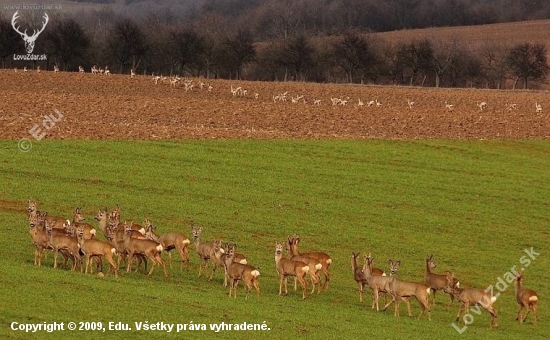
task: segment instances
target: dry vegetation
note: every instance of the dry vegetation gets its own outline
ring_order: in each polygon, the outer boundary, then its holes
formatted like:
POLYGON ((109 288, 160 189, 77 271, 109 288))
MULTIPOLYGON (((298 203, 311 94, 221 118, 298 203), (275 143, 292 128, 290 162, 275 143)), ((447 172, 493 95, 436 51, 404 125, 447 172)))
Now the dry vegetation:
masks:
POLYGON ((132 80, 129 75, 114 75, 110 76, 72 73, 35 72, 0 71, 0 101, 1 124, 0 139, 18 139, 31 136, 28 131, 36 124, 41 124, 43 116, 59 110, 64 116, 61 122, 48 131, 47 138, 66 139, 168 139, 205 138, 307 139, 324 138, 358 139, 365 138, 406 139, 477 139, 550 138, 550 100, 547 92, 535 91, 507 91, 464 89, 443 89, 300 83, 278 83, 211 80, 212 92, 198 89, 199 80, 194 78, 195 90, 187 92, 181 87, 173 88, 167 84, 155 85, 150 76, 138 76, 132 80), (309 103, 274 102, 272 96, 286 91, 292 96, 304 95, 309 103), (241 86, 249 91, 246 96, 236 97, 230 93, 231 86, 241 86), (349 103, 345 106, 331 104, 330 97, 349 98, 349 103), (382 103, 381 107, 368 107, 366 102, 377 99, 382 103), (487 102, 487 108, 481 112, 476 104, 477 100, 487 102), (535 113, 535 102, 541 103, 544 112, 535 113), (507 109, 506 103, 516 103, 516 109, 507 109), (445 101, 454 106, 452 110, 445 109, 445 101), (321 99, 321 105, 313 105, 314 98, 321 99), (359 98, 366 104, 362 108, 357 105, 359 98), (416 102, 409 110, 407 99, 416 102), (254 99, 254 92, 259 93, 259 99, 254 99))

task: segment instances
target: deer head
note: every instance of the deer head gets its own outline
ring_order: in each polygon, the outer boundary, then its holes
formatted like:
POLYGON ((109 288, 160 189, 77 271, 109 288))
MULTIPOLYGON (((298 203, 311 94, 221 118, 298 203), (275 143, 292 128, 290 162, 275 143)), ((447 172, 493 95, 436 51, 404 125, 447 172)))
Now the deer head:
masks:
POLYGON ((32 53, 35 45, 35 41, 39 35, 45 28, 49 20, 48 14, 44 13, 44 19, 42 28, 39 30, 33 29, 33 33, 30 37, 26 34, 27 30, 23 32, 19 31, 20 26, 16 26, 16 22, 19 17, 18 15, 18 11, 16 11, 13 16, 11 22, 13 27, 16 32, 20 34, 23 39, 25 43, 25 47, 28 54, 32 53))

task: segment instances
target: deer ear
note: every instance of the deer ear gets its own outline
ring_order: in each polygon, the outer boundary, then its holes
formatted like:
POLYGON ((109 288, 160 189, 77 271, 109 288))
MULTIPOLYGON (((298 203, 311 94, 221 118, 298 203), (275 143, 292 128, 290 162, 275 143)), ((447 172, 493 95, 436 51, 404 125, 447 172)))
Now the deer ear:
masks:
POLYGON ((396 264, 398 266, 400 266, 400 261, 397 261, 396 264))
POLYGON ((390 258, 389 260, 389 264, 392 266, 393 266, 393 262, 390 258))

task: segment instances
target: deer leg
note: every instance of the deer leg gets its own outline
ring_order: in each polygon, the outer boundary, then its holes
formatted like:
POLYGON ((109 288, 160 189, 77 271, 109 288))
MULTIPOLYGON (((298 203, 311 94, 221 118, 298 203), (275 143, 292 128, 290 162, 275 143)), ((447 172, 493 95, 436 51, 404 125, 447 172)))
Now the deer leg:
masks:
POLYGON ((406 302, 409 317, 412 317, 411 307, 410 306, 410 302, 408 298, 402 297, 401 299, 406 302))
POLYGON ((519 308, 517 313, 516 320, 517 321, 519 320, 521 323, 521 312, 523 308, 524 307, 520 304, 519 303, 519 308))

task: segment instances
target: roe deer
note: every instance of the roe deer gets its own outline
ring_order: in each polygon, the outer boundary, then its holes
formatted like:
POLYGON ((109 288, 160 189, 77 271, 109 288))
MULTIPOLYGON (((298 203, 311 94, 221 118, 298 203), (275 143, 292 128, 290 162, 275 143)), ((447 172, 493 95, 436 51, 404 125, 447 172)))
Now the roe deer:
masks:
POLYGON ((110 265, 108 273, 113 270, 115 277, 118 277, 118 268, 113 259, 113 255, 116 253, 116 249, 110 244, 96 239, 85 239, 85 228, 81 226, 76 229, 76 233, 78 241, 80 248, 86 257, 85 270, 86 275, 89 267, 91 272, 91 262, 90 260, 92 256, 98 257, 100 258, 104 257, 110 265))
MULTIPOLYGON (((358 283, 359 289, 359 296, 360 302, 363 302, 364 292, 364 287, 368 284, 365 273, 365 270, 357 265, 357 259, 361 253, 352 252, 351 261, 352 273, 354 276, 354 280, 358 283)), ((385 272, 378 268, 371 268, 371 276, 386 276, 385 272)), ((373 310, 374 308, 374 299, 373 301, 373 310)), ((369 256, 370 259, 370 253, 369 256)))
POLYGON ((329 268, 332 262, 331 257, 327 254, 323 252, 308 252, 302 253, 299 251, 299 247, 300 237, 296 236, 293 243, 295 248, 296 255, 297 254, 315 259, 322 264, 322 270, 324 274, 325 279, 323 285, 322 283, 323 288, 328 289, 330 279, 330 275, 329 268))
POLYGON ((202 232, 202 227, 197 227, 193 226, 192 228, 193 238, 196 250, 197 253, 200 259, 199 273, 198 277, 200 277, 203 266, 206 270, 207 266, 207 261, 211 259, 211 255, 213 251, 213 244, 211 243, 200 242, 200 236, 202 232))
POLYGON ((400 266, 400 260, 394 263, 391 259, 389 260, 390 270, 390 277, 381 275, 373 275, 373 269, 372 265, 374 260, 369 253, 365 258, 363 268, 363 274, 369 287, 373 290, 373 300, 371 308, 372 310, 376 307, 376 311, 379 311, 379 297, 380 293, 386 294, 390 293, 389 289, 389 285, 393 277, 397 271, 400 266))
MULTIPOLYGON (((49 215, 47 215, 45 221, 54 228, 57 229, 63 229, 64 224, 67 219, 63 217, 56 217, 49 215)), ((35 200, 35 202, 28 200, 28 206, 27 211, 29 212, 29 216, 34 214, 38 212, 38 204, 35 200)))
POLYGON ((172 269, 172 257, 170 252, 173 248, 177 250, 181 257, 181 261, 180 270, 182 270, 185 262, 189 263, 189 259, 188 246, 190 242, 189 238, 185 234, 176 232, 171 233, 163 234, 159 237, 155 232, 156 228, 152 225, 150 220, 148 218, 144 223, 145 228, 146 232, 145 237, 161 244, 163 247, 164 251, 168 252, 169 260, 169 265, 172 269))
POLYGON ((165 265, 160 255, 163 250, 163 246, 154 241, 145 239, 138 239, 131 237, 131 233, 133 230, 131 224, 125 224, 124 231, 124 246, 128 253, 128 261, 127 272, 131 272, 131 264, 135 255, 140 254, 147 256, 152 261, 152 265, 148 275, 149 276, 152 274, 156 266, 158 265, 162 266, 165 277, 169 277, 168 276, 165 265))
POLYGON ((535 318, 534 324, 537 324, 538 318, 538 298, 537 294, 534 290, 528 289, 523 288, 524 270, 522 270, 516 278, 514 282, 515 292, 517 302, 519 307, 516 319, 522 323, 526 320, 527 316, 532 309, 535 318), (526 311, 524 316, 522 318, 521 312, 525 307, 526 311))
POLYGON ((242 279, 247 289, 245 300, 247 299, 253 286, 257 293, 257 298, 260 299, 260 293, 259 280, 260 272, 253 266, 236 262, 235 255, 235 245, 233 244, 227 246, 228 252, 225 258, 225 264, 224 262, 225 271, 230 280, 230 284, 229 297, 231 297, 233 291, 235 299, 236 297, 237 287, 240 280, 242 279))
POLYGON ((29 216, 29 224, 30 228, 29 230, 32 241, 36 248, 35 251, 34 261, 34 265, 41 266, 42 254, 45 249, 52 249, 49 243, 49 238, 46 232, 45 227, 45 222, 47 213, 41 213, 36 210, 36 213, 29 216))
POLYGON ((463 289, 459 288, 459 282, 449 273, 447 277, 448 286, 445 288, 445 292, 450 292, 459 299, 460 305, 456 318, 458 323, 462 310, 465 315, 468 311, 470 305, 474 305, 477 309, 476 313, 480 314, 479 306, 481 306, 487 310, 491 316, 490 328, 498 327, 497 317, 498 313, 494 307, 497 297, 492 295, 492 292, 487 292, 483 290, 471 288, 463 289))
POLYGON ((283 245, 280 243, 276 243, 275 258, 276 269, 278 273, 279 277, 279 295, 282 295, 282 287, 284 282, 285 291, 285 295, 288 295, 287 280, 288 276, 293 276, 299 281, 302 286, 302 297, 304 300, 306 296, 307 284, 306 280, 304 278, 309 270, 309 268, 307 264, 301 261, 297 261, 283 258, 283 245))
POLYGON ((399 302, 398 297, 407 304, 408 313, 410 317, 412 315, 410 307, 410 303, 407 298, 414 296, 418 301, 421 307, 421 311, 418 318, 421 319, 425 311, 427 310, 429 320, 431 321, 431 311, 429 305, 428 298, 431 291, 430 287, 422 283, 418 283, 399 280, 396 276, 391 276, 388 288, 389 292, 392 296, 392 300, 383 307, 385 311, 391 303, 395 303, 394 311, 394 315, 399 317, 399 302))
POLYGON ((81 211, 81 207, 76 207, 73 214, 73 220, 71 224, 74 228, 79 229, 77 228, 82 228, 84 232, 84 238, 86 239, 90 239, 94 237, 96 232, 95 228, 91 225, 87 223, 81 223, 81 222, 86 220, 84 216, 81 211))
MULTIPOLYGON (((432 305, 435 306, 435 295, 437 290, 444 290, 447 285, 447 275, 453 273, 447 272, 444 274, 440 274, 432 273, 430 269, 436 268, 436 264, 433 260, 433 255, 431 255, 426 258, 425 263, 425 268, 424 283, 430 287, 432 294, 432 305)), ((453 303, 454 299, 454 295, 449 292, 450 300, 449 306, 453 303)))
MULTIPOLYGON (((322 269, 322 264, 314 258, 298 254, 296 250, 296 246, 294 242, 294 238, 288 237, 287 240, 287 249, 289 253, 289 258, 292 260, 301 261, 307 264, 309 268, 308 274, 311 279, 312 285, 312 289, 311 294, 315 293, 315 288, 317 285, 317 293, 320 294, 320 278, 317 272, 322 269)), ((294 284, 294 288, 296 292, 297 279, 295 279, 294 284)))
MULTIPOLYGON (((49 239, 49 245, 53 248, 54 252, 54 269, 57 268, 57 258, 60 250, 65 250, 69 253, 73 260, 73 265, 71 270, 74 271, 81 260, 79 249, 78 241, 74 237, 68 236, 64 230, 53 229, 52 227, 46 224, 45 228, 49 239)), ((63 227, 70 225, 70 221, 68 219, 63 227)))

